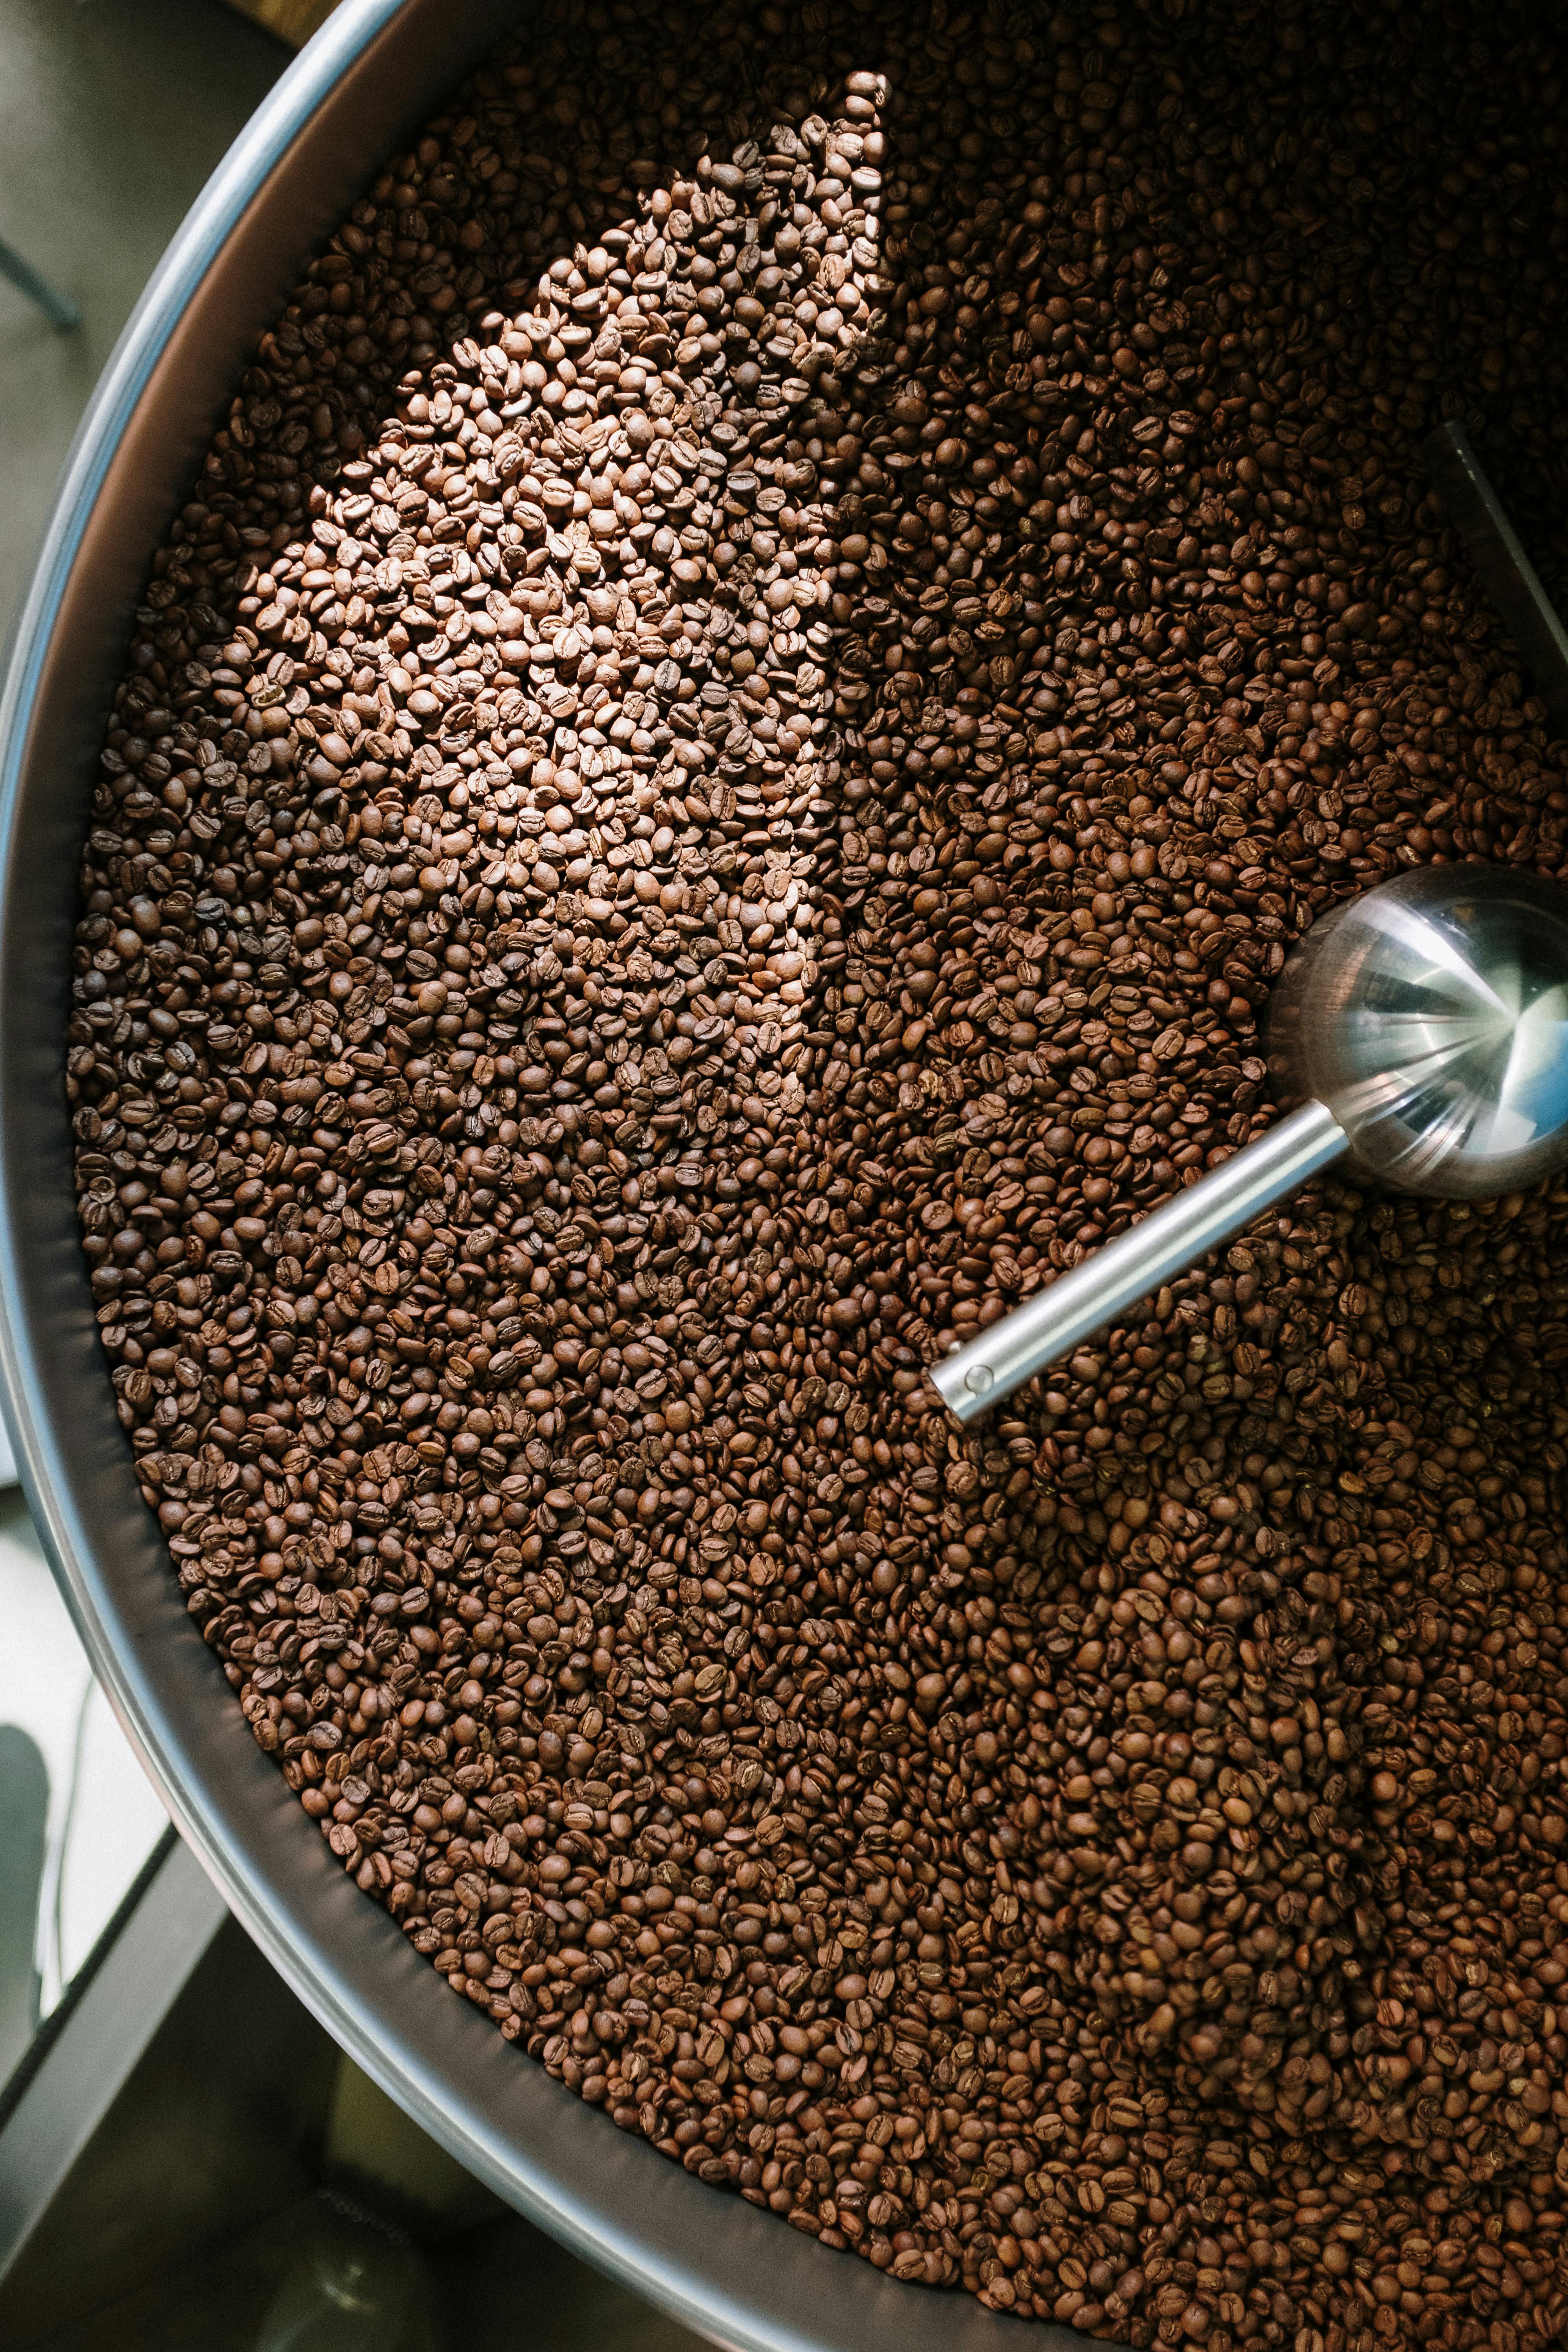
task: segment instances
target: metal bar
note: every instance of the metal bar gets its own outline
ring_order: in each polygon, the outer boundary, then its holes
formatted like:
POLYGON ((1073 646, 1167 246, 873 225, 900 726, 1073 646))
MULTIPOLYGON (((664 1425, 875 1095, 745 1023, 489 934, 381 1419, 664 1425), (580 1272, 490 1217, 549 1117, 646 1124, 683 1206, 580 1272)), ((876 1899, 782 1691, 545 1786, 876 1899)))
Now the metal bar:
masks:
POLYGON ((222 1898, 187 1848, 171 1832, 79 1993, 73 1994, 62 2017, 46 2021, 37 2064, 24 2067, 21 2084, 8 2091, 0 2122, 0 2278, 8 2270, 132 2072, 226 1916, 222 1898))
POLYGON ((1462 425, 1450 420, 1431 436, 1427 445, 1434 483, 1489 597, 1512 638, 1537 690, 1559 729, 1568 730, 1568 635, 1470 446, 1462 425))
POLYGON ((1328 1108, 1313 1101, 1294 1112, 1262 1138, 1190 1186, 929 1371, 928 1376, 951 1412, 963 1424, 977 1419, 1025 1381, 1118 1318, 1128 1308, 1197 1261, 1348 1149, 1349 1138, 1328 1108))
POLYGON ((17 1726, 0 1726, 0 2084, 9 2077, 29 2046, 38 2025, 40 1988, 36 1958, 41 1888, 46 1869, 49 1781, 44 1759, 33 1738, 17 1726))
POLYGON ((53 326, 66 332, 80 324, 80 311, 76 303, 57 289, 11 247, 0 240, 0 273, 36 304, 53 326))

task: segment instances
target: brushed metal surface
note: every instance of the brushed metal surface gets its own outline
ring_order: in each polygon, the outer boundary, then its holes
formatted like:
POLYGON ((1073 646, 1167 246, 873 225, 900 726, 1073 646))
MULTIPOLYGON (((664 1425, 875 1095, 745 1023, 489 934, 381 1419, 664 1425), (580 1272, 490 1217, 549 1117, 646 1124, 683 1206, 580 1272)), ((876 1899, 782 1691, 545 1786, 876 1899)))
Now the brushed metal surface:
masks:
MULTIPOLYGON (((531 2219, 716 2343, 754 2352, 1003 2352, 1020 2342, 1016 2326, 964 2295, 902 2286, 703 2184, 625 2134, 513 2051, 414 1953, 391 1921, 353 1886, 249 1735, 218 1666, 192 1625, 135 1481, 98 1340, 75 1219, 62 1064, 77 869, 105 716, 150 553, 184 490, 248 347, 279 306, 309 246, 341 217, 403 132, 426 117, 516 14, 491 0, 345 0, 279 84, 203 194, 128 325, 79 430, 19 624, 0 709, 0 1379, 26 1496, 97 1672, 175 1822, 238 1917, 325 2028, 436 2139, 531 2219)), ((1030 2339, 1059 2352, 1080 2339, 1047 2323, 1030 2339)))
POLYGON ((1568 1159, 1568 892, 1528 872, 1467 863, 1411 870, 1342 906, 1312 928, 1288 961, 1269 1003, 1268 1054, 1285 1096, 1307 1095, 1327 1106, 1350 1136, 1353 1166, 1370 1180, 1430 1197, 1488 1199, 1534 1185, 1568 1159))

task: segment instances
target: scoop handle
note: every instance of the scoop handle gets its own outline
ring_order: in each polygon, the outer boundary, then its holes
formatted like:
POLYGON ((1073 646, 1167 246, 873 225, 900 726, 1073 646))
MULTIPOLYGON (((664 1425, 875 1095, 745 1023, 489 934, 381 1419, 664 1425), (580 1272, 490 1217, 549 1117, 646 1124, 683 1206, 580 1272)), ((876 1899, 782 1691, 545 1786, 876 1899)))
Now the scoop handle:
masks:
POLYGON ((1121 1317, 1125 1310, 1189 1267, 1347 1150, 1350 1139, 1331 1111, 1315 1100, 1305 1105, 1040 1292, 930 1370, 927 1375, 952 1415, 964 1425, 977 1419, 1040 1370, 1121 1317))

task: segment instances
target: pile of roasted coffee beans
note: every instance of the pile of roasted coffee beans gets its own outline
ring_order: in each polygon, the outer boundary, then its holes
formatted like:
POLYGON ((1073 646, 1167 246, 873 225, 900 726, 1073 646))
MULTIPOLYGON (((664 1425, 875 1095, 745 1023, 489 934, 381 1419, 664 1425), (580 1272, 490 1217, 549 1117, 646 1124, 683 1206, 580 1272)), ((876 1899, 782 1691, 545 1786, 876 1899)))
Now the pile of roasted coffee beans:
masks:
POLYGON ((1563 2340, 1568 2117, 1568 1599, 1563 1596, 1568 1192, 1452 1208, 1318 1187, 964 1439, 938 1410, 922 1367, 1268 1120, 1258 1016, 1291 940, 1323 907, 1407 864, 1478 857, 1559 872, 1568 799, 1563 762, 1426 489, 1424 436, 1462 413, 1532 540, 1563 512, 1562 26, 1523 5, 1156 6, 672 9, 547 5, 357 205, 263 341, 153 570, 92 810, 68 1063, 86 1247, 121 1412, 195 1619, 330 1849, 461 1994, 617 2124, 837 2249, 1118 2341, 1352 2352, 1379 2339, 1518 2352, 1563 2340))

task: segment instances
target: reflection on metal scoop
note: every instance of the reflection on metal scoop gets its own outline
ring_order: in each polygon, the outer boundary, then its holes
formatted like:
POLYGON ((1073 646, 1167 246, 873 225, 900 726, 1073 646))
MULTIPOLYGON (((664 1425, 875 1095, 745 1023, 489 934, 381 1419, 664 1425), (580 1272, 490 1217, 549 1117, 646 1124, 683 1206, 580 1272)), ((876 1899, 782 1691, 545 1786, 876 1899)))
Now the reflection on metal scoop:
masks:
POLYGON ((1234 1234, 1324 1166, 1344 1156, 1367 1177, 1407 1192, 1448 1198, 1488 1198, 1530 1187, 1568 1160, 1568 895, 1555 886, 1504 868, 1447 866, 1411 872, 1337 909, 1316 926, 1290 957, 1269 1008, 1269 1055, 1282 1094, 1309 1099, 1278 1126, 930 1370, 931 1382, 959 1421, 970 1422, 1234 1234))
POLYGON ((1313 929, 1291 958, 1269 1008, 1269 1053, 1281 1088, 1311 1097, 1334 1112, 1363 1171, 1406 1190, 1449 1197, 1486 1198, 1533 1184, 1568 1154, 1568 893, 1536 878, 1491 866, 1445 866, 1415 871, 1341 908, 1313 929))

